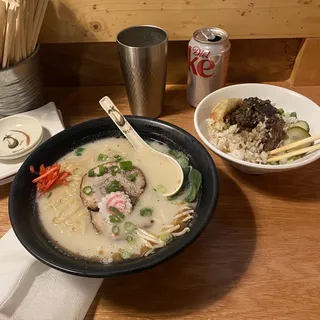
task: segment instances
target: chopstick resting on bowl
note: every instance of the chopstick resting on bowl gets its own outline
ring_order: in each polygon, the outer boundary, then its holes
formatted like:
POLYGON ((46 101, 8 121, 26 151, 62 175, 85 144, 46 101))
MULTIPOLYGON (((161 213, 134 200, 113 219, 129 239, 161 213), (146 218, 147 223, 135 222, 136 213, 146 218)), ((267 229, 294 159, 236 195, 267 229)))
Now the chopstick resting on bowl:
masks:
MULTIPOLYGON (((283 154, 269 158, 268 157, 268 162, 274 162, 278 161, 295 156, 318 150, 320 150, 320 143, 319 143, 312 146, 306 147, 296 150, 283 154)), ((289 150, 306 144, 306 143, 310 143, 320 139, 320 135, 316 135, 316 136, 309 137, 289 144, 285 146, 275 149, 269 152, 269 155, 275 155, 279 153, 284 152, 289 150)))

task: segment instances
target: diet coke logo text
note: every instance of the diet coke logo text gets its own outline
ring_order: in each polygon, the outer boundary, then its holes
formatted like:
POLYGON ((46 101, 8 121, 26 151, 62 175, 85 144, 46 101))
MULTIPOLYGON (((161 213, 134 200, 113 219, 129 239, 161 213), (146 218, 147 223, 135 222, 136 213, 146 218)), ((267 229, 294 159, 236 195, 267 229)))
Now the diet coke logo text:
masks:
POLYGON ((188 60, 189 70, 191 70, 194 75, 198 75, 202 77, 207 78, 211 77, 214 73, 213 69, 214 69, 215 65, 214 61, 213 61, 209 59, 210 51, 208 50, 204 50, 197 46, 191 47, 190 45, 188 48, 188 60))

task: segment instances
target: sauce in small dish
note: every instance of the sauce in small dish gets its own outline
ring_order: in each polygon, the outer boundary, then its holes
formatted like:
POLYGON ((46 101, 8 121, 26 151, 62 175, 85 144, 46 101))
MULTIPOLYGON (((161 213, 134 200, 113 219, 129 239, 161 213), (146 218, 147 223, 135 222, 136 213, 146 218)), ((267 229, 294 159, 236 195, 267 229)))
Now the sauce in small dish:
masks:
POLYGON ((43 130, 41 125, 38 120, 32 117, 23 115, 15 115, 0 120, 0 160, 10 160, 19 158, 26 155, 36 148, 40 143, 42 139, 43 135, 43 130))

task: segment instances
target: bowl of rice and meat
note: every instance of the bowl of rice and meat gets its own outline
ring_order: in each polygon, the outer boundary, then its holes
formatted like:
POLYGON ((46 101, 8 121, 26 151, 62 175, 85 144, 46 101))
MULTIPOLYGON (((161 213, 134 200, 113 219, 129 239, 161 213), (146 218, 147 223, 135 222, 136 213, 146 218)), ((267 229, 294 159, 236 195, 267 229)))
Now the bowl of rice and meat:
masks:
MULTIPOLYGON (((199 103, 194 116, 194 124, 197 132, 203 142, 214 152, 221 157, 229 161, 238 169, 244 172, 254 174, 260 174, 278 171, 285 171, 306 165, 320 158, 320 151, 288 158, 274 162, 269 161, 270 151, 317 134, 320 130, 320 109, 318 105, 302 95, 290 90, 272 85, 258 84, 241 84, 223 88, 210 94, 199 103)), ((306 147, 312 144, 306 144, 301 147, 306 147)))

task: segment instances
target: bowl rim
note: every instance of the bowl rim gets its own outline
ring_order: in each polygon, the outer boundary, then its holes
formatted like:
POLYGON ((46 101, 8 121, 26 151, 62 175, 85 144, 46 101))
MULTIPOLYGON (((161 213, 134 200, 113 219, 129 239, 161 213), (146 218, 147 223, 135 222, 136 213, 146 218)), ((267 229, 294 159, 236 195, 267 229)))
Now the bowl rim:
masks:
POLYGON ((3 123, 10 122, 12 119, 14 123, 21 123, 26 126, 27 121, 29 121, 28 126, 31 126, 36 130, 37 136, 35 140, 33 140, 31 144, 20 151, 16 153, 12 154, 2 155, 0 153, 0 159, 3 160, 9 161, 11 160, 15 160, 24 156, 28 154, 36 148, 40 143, 43 137, 43 128, 39 120, 29 115, 19 114, 15 114, 17 115, 12 115, 7 117, 1 118, 0 119, 0 125, 3 123))
POLYGON ((320 150, 315 152, 311 157, 307 158, 302 158, 301 161, 287 164, 270 165, 266 164, 258 164, 238 159, 224 152, 219 149, 206 138, 202 133, 198 119, 200 111, 206 100, 210 100, 211 96, 213 96, 218 92, 227 91, 235 87, 255 86, 266 87, 273 87, 282 90, 300 97, 307 100, 314 105, 320 108, 316 103, 307 97, 299 93, 289 89, 282 87, 274 85, 269 84, 249 83, 244 83, 242 84, 237 84, 224 87, 217 90, 211 93, 201 100, 196 109, 194 116, 194 126, 198 135, 205 145, 218 155, 225 159, 243 166, 246 166, 252 168, 274 171, 281 171, 285 169, 291 169, 296 168, 312 163, 320 158, 320 150))
MULTIPOLYGON (((118 270, 109 272, 108 265, 97 270, 90 270, 90 266, 85 272, 79 268, 62 266, 54 260, 56 259, 49 254, 44 255, 41 249, 32 247, 26 238, 27 231, 21 231, 23 228, 19 222, 19 215, 13 213, 16 206, 16 202, 13 196, 16 186, 25 174, 24 171, 29 165, 29 161, 32 157, 32 154, 29 156, 19 170, 11 186, 9 200, 9 215, 11 224, 14 232, 20 242, 30 254, 43 263, 57 270, 74 275, 88 277, 99 278, 103 278, 141 271, 155 266, 162 263, 178 254, 186 248, 197 239, 207 226, 215 212, 218 200, 219 192, 219 185, 218 172, 215 164, 210 154, 196 138, 182 128, 162 120, 137 116, 126 116, 126 118, 132 125, 145 124, 149 126, 160 124, 165 127, 172 129, 179 133, 187 136, 192 139, 194 143, 200 147, 204 156, 209 160, 207 169, 213 179, 212 184, 215 190, 211 195, 210 201, 201 223, 193 228, 192 232, 186 234, 184 238, 182 237, 175 239, 177 246, 168 248, 161 254, 155 255, 151 255, 142 259, 138 259, 128 260, 128 266, 118 270)), ((83 126, 107 120, 107 124, 113 124, 112 120, 107 117, 103 117, 85 121, 66 129, 58 133, 42 144, 39 148, 41 150, 42 146, 50 145, 52 140, 53 141, 67 134, 79 130, 83 126)), ((44 233, 43 238, 47 241, 44 233)), ((56 250, 52 245, 52 250, 56 250)), ((75 264, 77 260, 74 258, 75 264)))

